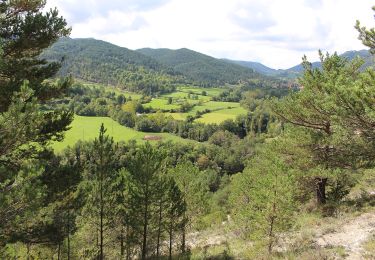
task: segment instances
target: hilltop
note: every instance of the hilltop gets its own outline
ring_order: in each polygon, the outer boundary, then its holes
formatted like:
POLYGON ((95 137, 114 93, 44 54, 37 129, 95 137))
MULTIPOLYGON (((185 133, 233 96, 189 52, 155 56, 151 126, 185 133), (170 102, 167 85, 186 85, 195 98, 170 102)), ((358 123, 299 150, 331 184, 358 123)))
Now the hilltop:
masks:
POLYGON ((235 64, 230 63, 223 60, 214 58, 204 54, 185 48, 175 50, 167 49, 158 49, 144 48, 137 50, 138 52, 148 56, 167 66, 171 67, 176 71, 184 75, 189 79, 201 85, 203 84, 210 85, 236 84, 240 81, 245 81, 251 79, 256 79, 263 80, 267 78, 252 69, 235 64))

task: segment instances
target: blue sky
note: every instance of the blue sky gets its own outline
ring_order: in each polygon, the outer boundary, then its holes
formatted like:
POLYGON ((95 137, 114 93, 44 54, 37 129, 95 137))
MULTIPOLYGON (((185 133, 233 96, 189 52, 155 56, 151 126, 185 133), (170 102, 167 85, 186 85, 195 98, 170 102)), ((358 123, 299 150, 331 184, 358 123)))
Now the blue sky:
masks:
POLYGON ((312 62, 318 58, 318 49, 325 51, 341 53, 348 50, 355 50, 364 49, 357 37, 357 33, 353 27, 357 19, 369 27, 375 27, 373 13, 370 7, 375 4, 369 0, 213 0, 78 0, 47 0, 47 8, 57 7, 72 28, 71 38, 84 38, 89 37, 108 41, 117 45, 133 49, 146 47, 157 48, 189 48, 219 58, 227 58, 241 60, 257 61, 274 68, 288 68, 301 62, 301 58, 305 53, 312 62))

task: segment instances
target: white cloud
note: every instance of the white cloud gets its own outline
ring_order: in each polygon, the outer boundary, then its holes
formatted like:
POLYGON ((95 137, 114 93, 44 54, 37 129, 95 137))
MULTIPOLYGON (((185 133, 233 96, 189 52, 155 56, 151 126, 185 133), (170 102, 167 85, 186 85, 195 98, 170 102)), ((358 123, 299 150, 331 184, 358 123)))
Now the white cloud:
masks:
POLYGON ((336 51, 340 53, 348 50, 364 48, 357 39, 357 33, 354 28, 355 20, 358 19, 372 28, 374 23, 371 7, 373 3, 369 0, 352 1, 344 0, 229 0, 117 0, 111 1, 89 0, 52 0, 48 2, 48 7, 57 6, 68 22, 73 28, 72 37, 91 37, 111 42, 118 45, 133 49, 145 47, 160 48, 179 48, 186 47, 215 57, 258 61, 275 68, 286 68, 295 65, 301 61, 301 57, 305 54, 312 60, 317 60, 317 49, 331 52, 336 51))

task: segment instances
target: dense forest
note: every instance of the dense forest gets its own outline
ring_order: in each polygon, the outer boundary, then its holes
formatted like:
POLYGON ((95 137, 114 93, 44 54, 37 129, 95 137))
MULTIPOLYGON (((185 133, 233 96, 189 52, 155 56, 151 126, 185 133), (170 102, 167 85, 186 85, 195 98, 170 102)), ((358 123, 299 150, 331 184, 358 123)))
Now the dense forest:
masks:
MULTIPOLYGON (((303 57, 303 76, 298 80, 299 89, 286 82, 258 75, 252 71, 233 65, 238 74, 208 57, 202 58, 207 64, 197 59, 200 66, 181 63, 175 53, 165 57, 173 66, 136 52, 91 39, 69 39, 71 30, 56 9, 44 12, 45 0, 1 0, 0 5, 0 201, 0 259, 331 259, 352 254, 339 246, 321 246, 302 228, 311 225, 316 229, 338 219, 374 213, 375 73, 372 67, 363 68, 364 61, 358 58, 349 60, 336 54, 319 54, 321 66, 315 67, 303 57), (207 92, 211 84, 222 87, 227 83, 232 85, 211 98, 220 102, 239 102, 246 113, 218 124, 207 124, 193 121, 209 111, 199 111, 183 120, 177 120, 163 112, 173 113, 172 109, 153 109, 144 105, 154 98, 187 81, 206 82, 207 92), (82 140, 60 152, 53 151, 52 143, 63 141, 75 115, 95 117, 101 116, 110 117, 124 126, 145 132, 166 132, 190 140, 186 142, 135 142, 115 142, 105 125, 101 125, 94 140, 82 140), (82 79, 112 85, 103 89, 82 83, 82 79), (123 89, 143 94, 138 100, 124 94, 123 89), (194 68, 211 71, 203 76, 194 72, 194 68), (208 243, 209 239, 223 242, 208 243)), ((375 31, 357 23, 356 28, 363 43, 375 54, 375 31)), ((369 236, 363 258, 374 258, 375 240, 369 236)), ((190 111, 199 105, 199 100, 195 103, 184 102, 179 106, 180 112, 190 111)), ((182 50, 192 60, 197 54, 182 50)), ((329 233, 333 228, 329 224, 324 232, 329 233)), ((207 97, 206 87, 199 97, 207 97)), ((167 97, 168 104, 174 102, 173 97, 167 97)), ((198 94, 186 93, 198 99, 198 94)))

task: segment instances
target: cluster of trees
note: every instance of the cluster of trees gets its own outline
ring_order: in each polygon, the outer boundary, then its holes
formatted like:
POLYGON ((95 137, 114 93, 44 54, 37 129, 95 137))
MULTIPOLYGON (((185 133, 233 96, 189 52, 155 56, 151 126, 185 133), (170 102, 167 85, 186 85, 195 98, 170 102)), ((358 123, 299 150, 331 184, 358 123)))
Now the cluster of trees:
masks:
POLYGON ((296 85, 290 88, 280 87, 271 87, 268 85, 261 87, 255 87, 252 85, 244 84, 240 84, 242 85, 232 87, 222 92, 218 96, 214 96, 213 99, 214 101, 233 102, 240 102, 248 96, 252 95, 254 99, 258 99, 260 100, 265 99, 271 97, 275 97, 279 98, 287 95, 292 91, 298 89, 296 85))

